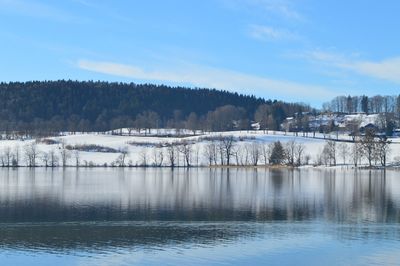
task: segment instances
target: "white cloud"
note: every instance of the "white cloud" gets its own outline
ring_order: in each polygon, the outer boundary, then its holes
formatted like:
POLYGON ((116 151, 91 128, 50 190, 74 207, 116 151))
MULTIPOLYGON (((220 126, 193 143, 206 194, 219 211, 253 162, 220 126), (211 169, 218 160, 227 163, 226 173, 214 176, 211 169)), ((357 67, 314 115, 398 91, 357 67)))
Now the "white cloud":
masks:
POLYGON ((362 74, 393 82, 400 83, 400 57, 395 57, 397 58, 392 58, 376 62, 363 61, 359 62, 355 62, 343 65, 345 67, 355 71, 362 74))
POLYGON ((250 36, 256 39, 263 40, 270 40, 274 41, 283 40, 296 40, 300 39, 300 36, 287 30, 279 29, 270 26, 256 25, 251 25, 250 28, 250 33, 249 31, 250 36))
POLYGON ((295 20, 300 20, 298 21, 304 20, 304 16, 297 11, 293 6, 292 2, 289 0, 243 0, 241 1, 246 1, 248 3, 256 6, 263 9, 268 12, 271 13, 275 14, 286 19, 295 20))
POLYGON ((332 66, 340 69, 347 70, 363 75, 388 81, 398 83, 400 83, 400 57, 395 57, 382 60, 378 61, 371 61, 363 60, 358 57, 347 57, 343 55, 339 54, 332 53, 320 51, 314 51, 309 53, 308 53, 307 57, 314 61, 322 63, 328 66, 332 66))
POLYGON ((254 1, 261 5, 266 9, 277 14, 290 19, 301 20, 303 19, 303 16, 293 8, 290 2, 282 0, 256 0, 254 1))
POLYGON ((304 21, 305 17, 299 12, 295 9, 292 0, 220 0, 225 6, 232 9, 241 10, 245 7, 249 7, 253 9, 255 8, 258 10, 268 13, 268 15, 274 15, 287 20, 304 21))
POLYGON ((305 102, 325 100, 332 98, 337 92, 321 86, 304 84, 283 80, 277 80, 238 72, 229 70, 192 65, 186 65, 176 69, 171 69, 171 67, 162 68, 157 70, 146 70, 138 66, 121 64, 112 62, 104 62, 85 60, 79 60, 77 66, 81 69, 99 73, 139 80, 144 80, 182 84, 188 84, 198 87, 205 87, 238 91, 242 93, 251 94, 271 98, 278 98, 288 100, 296 99, 305 102))

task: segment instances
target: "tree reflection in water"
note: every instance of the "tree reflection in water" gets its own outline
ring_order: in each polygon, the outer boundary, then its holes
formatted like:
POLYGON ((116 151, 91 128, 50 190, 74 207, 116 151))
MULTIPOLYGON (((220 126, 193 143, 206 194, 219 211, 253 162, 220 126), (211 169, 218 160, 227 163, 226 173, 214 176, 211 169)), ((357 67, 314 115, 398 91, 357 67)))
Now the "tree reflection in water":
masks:
POLYGON ((315 224, 328 225, 334 236, 341 238, 363 237, 376 234, 395 239, 400 235, 396 225, 400 222, 400 182, 397 171, 384 171, 288 169, 188 169, 97 169, 56 169, 52 170, 38 169, 0 170, 0 245, 5 248, 51 248, 61 251, 65 250, 139 246, 150 247, 183 243, 205 243, 231 241, 240 237, 253 237, 258 235, 291 233, 302 234, 315 230, 315 224))

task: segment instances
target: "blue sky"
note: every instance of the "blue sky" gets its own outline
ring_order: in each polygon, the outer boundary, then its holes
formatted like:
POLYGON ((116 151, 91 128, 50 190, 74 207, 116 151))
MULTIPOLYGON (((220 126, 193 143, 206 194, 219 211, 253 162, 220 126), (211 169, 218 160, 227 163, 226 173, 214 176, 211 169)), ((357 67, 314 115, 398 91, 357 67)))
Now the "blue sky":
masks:
POLYGON ((390 95, 399 93, 400 77, 400 39, 398 31, 400 27, 400 1, 288 0, 205 0, 199 1, 177 0, 115 1, 97 0, 0 0, 0 81, 52 80, 57 79, 100 80, 208 87, 240 92, 267 98, 309 103, 316 107, 335 96, 343 94, 384 94, 390 95))

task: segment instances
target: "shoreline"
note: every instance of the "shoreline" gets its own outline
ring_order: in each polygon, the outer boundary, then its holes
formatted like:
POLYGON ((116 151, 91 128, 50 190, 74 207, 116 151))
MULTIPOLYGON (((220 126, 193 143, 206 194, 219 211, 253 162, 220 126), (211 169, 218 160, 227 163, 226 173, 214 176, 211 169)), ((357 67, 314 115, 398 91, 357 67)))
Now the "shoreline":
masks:
POLYGON ((290 170, 300 170, 304 169, 323 170, 341 170, 345 169, 350 170, 400 170, 400 166, 373 167, 363 166, 340 165, 334 166, 317 166, 307 165, 299 166, 277 165, 250 165, 246 166, 240 165, 222 165, 200 166, 173 166, 175 167, 167 166, 106 166, 102 165, 82 166, 75 166, 71 165, 63 166, 45 166, 41 165, 33 166, 25 166, 0 166, 0 169, 55 169, 73 169, 71 168, 80 169, 82 168, 87 169, 96 169, 94 168, 112 169, 173 169, 171 170, 178 169, 254 169, 277 170, 281 170, 285 169, 290 170))
POLYGON ((283 132, 241 131, 233 131, 231 132, 216 132, 200 136, 192 136, 179 140, 175 137, 162 138, 154 136, 125 136, 89 133, 85 134, 67 134, 63 136, 39 139, 21 140, 0 140, 0 167, 26 167, 63 168, 67 167, 92 168, 96 167, 123 168, 173 168, 189 168, 184 165, 190 164, 190 168, 243 168, 252 169, 257 168, 264 169, 314 168, 327 169, 341 168, 362 169, 391 169, 400 168, 400 146, 393 143, 400 144, 400 140, 389 144, 386 153, 386 166, 382 166, 382 158, 373 158, 372 167, 368 167, 367 163, 369 158, 359 151, 360 147, 344 143, 333 144, 326 140, 287 134, 283 132), (283 151, 279 162, 271 161, 272 152, 276 143, 280 143, 283 151), (354 156, 358 156, 357 166, 354 166, 354 156), (280 165, 272 165, 268 163, 283 163, 280 165))

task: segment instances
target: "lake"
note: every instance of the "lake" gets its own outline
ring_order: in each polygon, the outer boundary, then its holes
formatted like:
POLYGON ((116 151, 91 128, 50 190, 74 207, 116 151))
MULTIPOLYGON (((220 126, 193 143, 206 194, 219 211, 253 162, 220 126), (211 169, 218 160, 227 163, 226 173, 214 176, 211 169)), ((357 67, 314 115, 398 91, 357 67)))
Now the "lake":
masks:
POLYGON ((209 169, 205 168, 183 169, 113 169, 109 168, 77 169, 17 169, 0 169, 0 265, 7 265, 161 265, 352 265, 400 265, 400 171, 290 169, 209 169))

